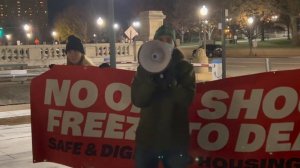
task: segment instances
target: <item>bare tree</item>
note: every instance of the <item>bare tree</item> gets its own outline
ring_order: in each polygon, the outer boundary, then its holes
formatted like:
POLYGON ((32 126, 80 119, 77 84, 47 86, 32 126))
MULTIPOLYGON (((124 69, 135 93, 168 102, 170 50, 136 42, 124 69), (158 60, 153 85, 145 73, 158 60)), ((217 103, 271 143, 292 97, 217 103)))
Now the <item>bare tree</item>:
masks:
POLYGON ((55 29, 58 33, 59 39, 63 41, 65 41, 69 35, 75 35, 80 38, 81 38, 81 40, 86 42, 88 39, 88 24, 85 18, 84 14, 78 7, 72 6, 64 11, 64 12, 57 17, 54 25, 55 29))
POLYGON ((295 46, 296 45, 300 46, 300 36, 299 31, 297 25, 297 20, 299 19, 300 9, 300 1, 298 0, 276 0, 276 5, 278 9, 278 10, 285 19, 286 17, 285 21, 290 21, 291 28, 292 32, 292 42, 295 46))
POLYGON ((196 25, 198 28, 199 20, 197 17, 196 2, 195 0, 191 0, 188 2, 184 0, 175 0, 174 3, 174 9, 170 18, 170 22, 174 27, 178 35, 179 33, 181 37, 181 41, 184 42, 184 34, 192 30, 196 25))
POLYGON ((261 37, 261 41, 265 41, 265 29, 266 25, 270 23, 272 17, 275 13, 275 9, 274 5, 273 0, 232 0, 233 4, 231 8, 231 10, 234 22, 239 26, 243 33, 244 34, 248 37, 255 37, 253 38, 261 37), (254 18, 254 22, 252 25, 248 25, 247 20, 250 16, 254 18), (254 29, 260 29, 259 33, 258 30, 254 35, 254 31, 253 30, 251 34, 250 31, 254 29))
POLYGON ((269 23, 271 16, 275 14, 280 14, 280 20, 278 21, 286 25, 288 30, 288 39, 289 37, 289 31, 291 25, 292 35, 292 41, 294 45, 300 45, 300 36, 299 31, 297 27, 297 20, 299 19, 300 9, 300 0, 250 0, 252 1, 246 0, 247 1, 239 0, 233 0, 234 4, 232 10, 236 12, 235 16, 239 16, 241 18, 237 18, 237 22, 241 27, 245 27, 245 22, 244 24, 241 17, 246 17, 252 15, 259 19, 257 23, 260 28, 261 32, 260 35, 264 41, 264 30, 265 24, 269 23))

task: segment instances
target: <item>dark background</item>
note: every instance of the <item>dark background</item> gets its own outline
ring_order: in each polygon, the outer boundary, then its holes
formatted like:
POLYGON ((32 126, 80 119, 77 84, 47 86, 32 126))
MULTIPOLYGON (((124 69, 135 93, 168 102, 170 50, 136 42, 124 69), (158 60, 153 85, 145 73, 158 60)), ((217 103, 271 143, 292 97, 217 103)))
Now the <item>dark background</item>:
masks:
MULTIPOLYGON (((100 16, 104 18, 108 18, 108 0, 49 0, 48 3, 49 16, 49 20, 50 26, 53 25, 54 20, 57 15, 58 15, 66 9, 71 6, 76 6, 80 8, 85 8, 95 16, 95 19, 100 16)), ((122 24, 122 25, 126 24, 130 24, 129 22, 133 21, 134 18, 136 13, 138 13, 136 9, 134 10, 133 10, 135 6, 134 0, 114 0, 115 14, 115 21, 122 24)), ((141 1, 143 0, 138 0, 141 1)))

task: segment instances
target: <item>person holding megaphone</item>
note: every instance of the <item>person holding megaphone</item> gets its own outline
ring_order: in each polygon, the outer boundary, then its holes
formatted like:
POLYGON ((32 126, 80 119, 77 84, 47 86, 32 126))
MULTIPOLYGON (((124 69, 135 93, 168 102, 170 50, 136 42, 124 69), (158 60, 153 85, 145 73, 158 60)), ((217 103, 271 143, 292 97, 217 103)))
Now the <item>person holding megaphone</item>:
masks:
POLYGON ((136 74, 132 83, 131 94, 131 98, 134 105, 141 108, 141 114, 139 124, 136 133, 136 147, 135 160, 136 168, 157 168, 161 160, 165 168, 186 168, 189 161, 188 149, 189 143, 189 131, 188 108, 193 99, 195 92, 195 74, 192 65, 183 59, 183 54, 176 48, 175 39, 175 31, 171 26, 163 25, 155 32, 154 40, 143 44, 139 52, 139 64, 136 74))

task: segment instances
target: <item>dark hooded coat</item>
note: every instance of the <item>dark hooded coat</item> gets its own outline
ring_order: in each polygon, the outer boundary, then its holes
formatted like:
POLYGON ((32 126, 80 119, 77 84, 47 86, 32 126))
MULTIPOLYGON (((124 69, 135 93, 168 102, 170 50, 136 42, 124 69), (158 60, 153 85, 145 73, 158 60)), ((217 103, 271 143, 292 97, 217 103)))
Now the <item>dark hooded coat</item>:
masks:
POLYGON ((189 131, 188 108, 193 99, 195 92, 195 76, 193 66, 183 59, 183 55, 176 47, 173 51, 171 62, 166 70, 160 74, 152 74, 146 71, 140 66, 138 67, 137 72, 132 84, 131 93, 132 101, 134 105, 141 108, 141 115, 139 124, 136 133, 136 142, 138 146, 159 151, 183 149, 184 150, 188 149, 189 135, 189 131))

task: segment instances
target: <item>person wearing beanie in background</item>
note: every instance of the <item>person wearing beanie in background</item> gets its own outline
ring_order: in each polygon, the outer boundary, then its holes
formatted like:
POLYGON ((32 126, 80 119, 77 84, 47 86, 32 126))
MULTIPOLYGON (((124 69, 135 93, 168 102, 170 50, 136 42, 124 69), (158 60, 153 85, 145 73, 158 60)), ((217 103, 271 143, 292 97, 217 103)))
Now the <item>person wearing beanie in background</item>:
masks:
POLYGON ((186 168, 190 160, 188 153, 189 139, 189 129, 188 108, 193 99, 195 92, 195 74, 192 65, 183 59, 183 54, 176 48, 175 39, 175 32, 173 28, 164 24, 155 32, 154 40, 159 40, 168 44, 173 48, 173 51, 171 61, 166 69, 162 72, 158 74, 152 74, 148 72, 140 65, 138 68, 131 87, 131 98, 134 105, 141 108, 140 119, 136 132, 136 145, 135 162, 136 168, 158 168, 159 162, 162 161, 164 168, 186 168))
MULTIPOLYGON (((85 53, 83 45, 80 39, 73 35, 69 35, 67 40, 66 49, 65 51, 67 55, 67 65, 73 65, 90 66, 95 66, 90 60, 85 57, 85 53)), ((50 64, 49 67, 51 69, 56 65, 54 64, 50 64)))
POLYGON ((68 38, 66 46, 67 61, 67 65, 76 65, 91 66, 95 66, 92 62, 85 57, 85 53, 83 45, 80 39, 73 35, 70 35, 68 38))

